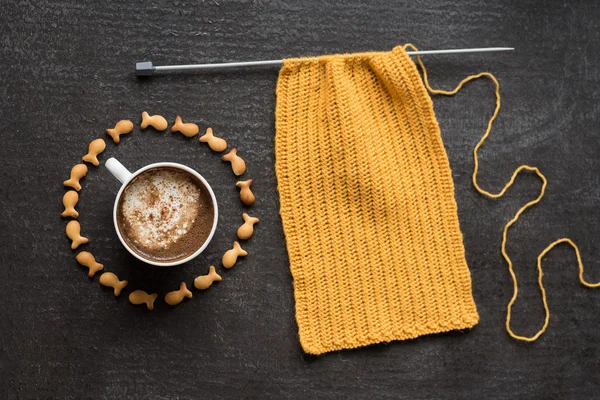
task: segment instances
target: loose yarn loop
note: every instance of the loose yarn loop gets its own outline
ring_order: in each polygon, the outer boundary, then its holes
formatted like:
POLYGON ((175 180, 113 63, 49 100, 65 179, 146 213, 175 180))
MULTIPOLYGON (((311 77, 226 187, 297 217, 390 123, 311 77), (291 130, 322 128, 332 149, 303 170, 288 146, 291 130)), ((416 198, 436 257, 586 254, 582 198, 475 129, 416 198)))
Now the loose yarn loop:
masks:
MULTIPOLYGON (((547 184, 547 179, 537 167, 522 165, 515 170, 510 179, 499 193, 492 193, 484 189, 478 184, 477 177, 479 169, 478 151, 489 135, 493 124, 499 112, 501 104, 500 85, 494 75, 488 72, 484 72, 466 77, 452 91, 435 89, 430 86, 426 69, 420 57, 417 57, 418 63, 422 71, 425 86, 430 93, 448 96, 452 96, 459 92, 464 85, 472 81, 482 78, 489 78, 495 84, 495 95, 496 103, 494 112, 488 123, 485 133, 478 142, 473 151, 474 163, 474 170, 472 176, 473 185, 479 193, 494 199, 501 198, 512 185, 521 171, 534 172, 542 182, 542 186, 537 198, 525 204, 504 227, 501 248, 502 254, 508 265, 513 284, 513 295, 507 307, 506 330, 512 338, 528 342, 532 342, 539 338, 546 330, 549 322, 550 312, 547 302, 546 293, 542 280, 543 276, 542 260, 545 255, 558 245, 564 243, 568 244, 575 250, 579 271, 579 280, 584 286, 592 288, 600 287, 600 282, 596 283, 587 282, 583 277, 584 269, 579 249, 575 243, 568 238, 561 238, 548 245, 539 255, 537 260, 538 278, 538 283, 542 296, 543 304, 545 311, 545 320, 542 328, 534 335, 529 337, 515 334, 510 326, 512 307, 518 296, 518 282, 513 268, 513 264, 506 250, 506 246, 508 231, 513 224, 517 222, 523 212, 534 205, 540 202, 544 195, 547 184)), ((404 50, 408 48, 417 51, 416 47, 410 43, 403 46, 404 50)))

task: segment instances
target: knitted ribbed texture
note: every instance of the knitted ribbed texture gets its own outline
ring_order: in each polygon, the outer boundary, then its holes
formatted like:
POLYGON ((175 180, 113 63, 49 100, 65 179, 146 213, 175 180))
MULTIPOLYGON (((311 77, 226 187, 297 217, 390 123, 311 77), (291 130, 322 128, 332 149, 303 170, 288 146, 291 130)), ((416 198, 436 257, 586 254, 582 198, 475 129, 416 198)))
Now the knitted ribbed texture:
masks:
POLYGON ((390 52, 327 56, 285 60, 277 84, 276 135, 276 171, 281 204, 281 214, 293 278, 300 340, 305 352, 313 354, 383 342, 413 338, 421 335, 471 327, 479 321, 471 290, 471 278, 465 259, 450 168, 430 99, 414 64, 400 46, 390 52))

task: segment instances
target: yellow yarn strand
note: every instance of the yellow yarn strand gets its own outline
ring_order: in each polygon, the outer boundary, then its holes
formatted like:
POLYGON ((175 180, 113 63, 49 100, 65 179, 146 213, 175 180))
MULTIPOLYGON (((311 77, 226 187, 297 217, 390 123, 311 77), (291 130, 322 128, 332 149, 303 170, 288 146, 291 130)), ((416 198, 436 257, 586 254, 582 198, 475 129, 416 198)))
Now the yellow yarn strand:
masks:
MULTIPOLYGON (((513 184, 519 173, 524 170, 535 173, 543 183, 538 197, 522 206, 511 220, 504 226, 501 252, 508 265, 513 284, 513 295, 507 307, 506 330, 512 338, 528 342, 532 342, 539 338, 546 330, 549 322, 550 312, 547 302, 546 293, 543 282, 542 258, 558 244, 567 243, 575 250, 579 271, 579 280, 584 286, 592 288, 600 287, 600 283, 589 283, 583 278, 584 270, 579 249, 575 243, 568 238, 561 238, 548 245, 539 255, 537 260, 538 278, 538 283, 542 296, 543 304, 545 311, 545 320, 543 326, 535 335, 528 337, 515 334, 510 326, 512 307, 518 296, 518 282, 513 268, 513 264, 506 250, 506 246, 508 231, 513 224, 517 222, 522 213, 534 205, 540 202, 544 195, 547 184, 547 179, 537 167, 522 165, 514 171, 509 181, 499 193, 491 193, 480 187, 477 181, 477 177, 479 168, 478 151, 489 135, 493 124, 499 112, 501 104, 500 87, 499 83, 493 74, 485 72, 469 76, 462 80, 454 89, 449 91, 445 90, 434 89, 430 86, 426 69, 420 57, 417 57, 418 63, 422 71, 424 84, 430 93, 448 96, 452 96, 459 92, 464 85, 471 81, 483 78, 488 78, 492 80, 495 86, 495 95, 496 103, 494 112, 488 123, 485 133, 478 142, 473 151, 474 167, 472 178, 473 185, 479 193, 494 199, 502 197, 513 184)), ((418 51, 413 44, 407 44, 403 46, 405 50, 408 48, 418 51)))

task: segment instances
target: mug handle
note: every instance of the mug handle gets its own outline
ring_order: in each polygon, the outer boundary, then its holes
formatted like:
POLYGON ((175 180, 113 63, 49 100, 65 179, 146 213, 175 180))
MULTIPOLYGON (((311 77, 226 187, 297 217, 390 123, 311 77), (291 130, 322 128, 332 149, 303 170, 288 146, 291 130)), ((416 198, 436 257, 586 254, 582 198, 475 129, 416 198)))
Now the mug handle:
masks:
POLYGON ((122 184, 126 182, 130 179, 132 175, 130 171, 125 168, 117 159, 113 158, 109 158, 105 163, 106 168, 119 180, 122 184))

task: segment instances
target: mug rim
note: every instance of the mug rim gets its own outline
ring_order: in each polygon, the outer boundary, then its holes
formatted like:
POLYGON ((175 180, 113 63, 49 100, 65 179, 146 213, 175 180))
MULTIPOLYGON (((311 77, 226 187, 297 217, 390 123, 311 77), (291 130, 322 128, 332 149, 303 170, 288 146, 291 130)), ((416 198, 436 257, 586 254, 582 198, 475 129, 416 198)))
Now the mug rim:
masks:
POLYGON ((216 197, 208 181, 199 173, 193 169, 185 165, 172 162, 160 162, 147 165, 133 172, 121 186, 116 196, 113 211, 113 220, 116 232, 119 239, 126 249, 134 256, 138 259, 144 262, 155 266, 164 267, 169 267, 182 264, 192 260, 204 251, 212 239, 216 231, 218 220, 218 207, 216 197), (134 178, 138 176, 142 173, 150 169, 168 167, 182 170, 194 176, 201 181, 209 193, 213 204, 214 216, 211 230, 209 235, 200 248, 188 256, 180 260, 165 262, 156 261, 145 258, 135 252, 125 241, 120 231, 118 223, 117 212, 119 202, 124 190, 134 178))

